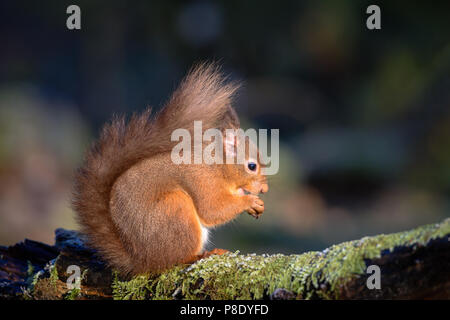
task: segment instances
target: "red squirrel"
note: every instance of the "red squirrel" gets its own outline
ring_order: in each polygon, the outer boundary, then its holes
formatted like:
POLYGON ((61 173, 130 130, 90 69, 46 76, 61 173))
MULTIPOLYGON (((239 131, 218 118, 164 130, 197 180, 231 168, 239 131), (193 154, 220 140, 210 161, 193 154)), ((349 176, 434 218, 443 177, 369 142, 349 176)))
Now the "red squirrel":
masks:
MULTIPOLYGON (((102 258, 113 268, 126 275, 162 271, 176 264, 193 262, 210 254, 222 254, 227 250, 215 249, 209 252, 203 251, 209 228, 226 223, 245 211, 257 218, 264 212, 264 203, 257 194, 268 192, 267 179, 261 171, 263 166, 258 159, 250 159, 247 150, 245 164, 174 164, 171 158, 171 152, 176 143, 170 139, 174 129, 183 128, 193 132, 193 121, 202 121, 202 130, 216 128, 222 131, 229 128, 240 129, 239 118, 230 103, 239 85, 227 81, 215 64, 201 64, 190 71, 160 111, 153 115, 150 108, 139 115, 134 114, 127 122, 124 117, 117 117, 103 127, 99 138, 86 153, 84 162, 76 173, 73 206, 81 230, 86 236, 88 244, 97 250, 102 258)), ((235 137, 232 148, 244 142, 235 137)), ((228 147, 224 141, 223 147, 226 152, 228 147)), ((251 143, 245 140, 247 148, 251 143)))

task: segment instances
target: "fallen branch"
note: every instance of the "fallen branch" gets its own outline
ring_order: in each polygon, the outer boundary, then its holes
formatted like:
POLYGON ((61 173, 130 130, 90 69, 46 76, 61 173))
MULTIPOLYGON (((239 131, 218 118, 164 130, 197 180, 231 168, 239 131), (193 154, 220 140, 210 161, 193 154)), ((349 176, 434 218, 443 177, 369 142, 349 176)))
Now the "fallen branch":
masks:
POLYGON ((237 252, 220 256, 211 256, 192 265, 176 266, 162 274, 138 276, 132 279, 124 279, 110 269, 98 258, 93 250, 85 246, 82 236, 76 232, 57 228, 55 245, 51 246, 30 240, 8 247, 0 247, 0 298, 15 299, 228 299, 438 299, 450 299, 450 218, 439 224, 422 226, 410 231, 364 238, 335 245, 321 252, 309 252, 297 255, 242 255, 237 252), (66 282, 70 275, 67 271, 70 265, 79 266, 81 273, 81 289, 69 289, 66 282), (372 274, 366 271, 371 264, 380 267, 380 289, 369 289, 367 283, 372 274))

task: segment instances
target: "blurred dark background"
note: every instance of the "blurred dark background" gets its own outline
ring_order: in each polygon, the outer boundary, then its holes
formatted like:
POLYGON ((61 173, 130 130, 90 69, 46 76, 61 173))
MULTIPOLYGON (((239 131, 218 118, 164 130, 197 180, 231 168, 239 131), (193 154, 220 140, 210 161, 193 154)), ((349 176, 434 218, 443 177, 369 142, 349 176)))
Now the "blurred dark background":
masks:
POLYGON ((214 231, 211 241, 216 246, 243 252, 295 253, 324 248, 334 243, 374 234, 399 231, 422 224, 437 222, 450 214, 450 2, 364 1, 97 1, 0 1, 0 245, 12 244, 26 237, 52 243, 55 227, 77 228, 69 205, 73 171, 81 162, 83 152, 112 114, 142 110, 149 105, 160 107, 181 78, 194 62, 208 60, 220 61, 226 73, 245 83, 236 102, 237 111, 246 127, 280 129, 280 172, 271 178, 271 191, 264 197, 267 212, 257 221, 246 215, 214 231), (66 28, 66 9, 72 3, 81 7, 81 31, 71 31, 66 28), (381 30, 366 29, 366 7, 377 3, 381 8, 381 30))

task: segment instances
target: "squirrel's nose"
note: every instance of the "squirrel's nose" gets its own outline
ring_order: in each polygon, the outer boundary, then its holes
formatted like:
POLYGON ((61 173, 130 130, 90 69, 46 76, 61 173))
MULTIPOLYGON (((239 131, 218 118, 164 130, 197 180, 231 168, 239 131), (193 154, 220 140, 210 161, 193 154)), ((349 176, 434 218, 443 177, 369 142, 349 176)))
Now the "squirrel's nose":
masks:
POLYGON ((263 193, 269 192, 268 191, 269 189, 268 184, 262 184, 260 192, 263 193))

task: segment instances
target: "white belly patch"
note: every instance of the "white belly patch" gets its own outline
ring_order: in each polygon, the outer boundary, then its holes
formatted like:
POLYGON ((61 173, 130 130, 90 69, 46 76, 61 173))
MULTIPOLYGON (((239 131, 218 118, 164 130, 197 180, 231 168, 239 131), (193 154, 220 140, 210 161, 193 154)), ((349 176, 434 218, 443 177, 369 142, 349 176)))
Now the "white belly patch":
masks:
POLYGON ((201 238, 202 244, 202 248, 207 244, 209 236, 209 230, 205 227, 202 225, 201 226, 201 232, 202 230, 201 238))

